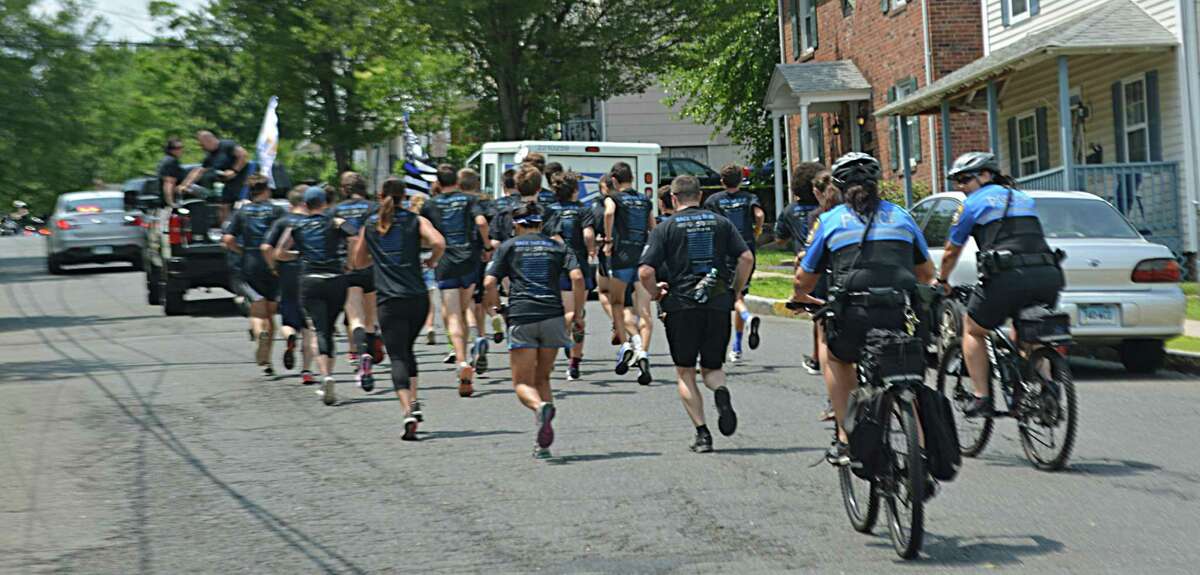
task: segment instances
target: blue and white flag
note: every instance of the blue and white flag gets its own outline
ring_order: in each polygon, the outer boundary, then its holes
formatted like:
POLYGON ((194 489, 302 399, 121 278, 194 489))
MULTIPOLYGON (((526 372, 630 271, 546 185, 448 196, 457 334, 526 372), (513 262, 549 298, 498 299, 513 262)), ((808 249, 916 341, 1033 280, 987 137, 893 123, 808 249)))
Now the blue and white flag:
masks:
POLYGON ((429 194, 432 183, 436 180, 436 168, 428 165, 416 159, 411 158, 404 163, 404 179, 409 192, 417 191, 422 193, 429 194))
POLYGON ((277 155, 279 137, 278 118, 276 110, 278 101, 277 97, 272 96, 269 101, 264 118, 256 144, 257 161, 259 169, 258 173, 268 178, 270 187, 275 188, 275 184, 273 176, 273 165, 277 155))

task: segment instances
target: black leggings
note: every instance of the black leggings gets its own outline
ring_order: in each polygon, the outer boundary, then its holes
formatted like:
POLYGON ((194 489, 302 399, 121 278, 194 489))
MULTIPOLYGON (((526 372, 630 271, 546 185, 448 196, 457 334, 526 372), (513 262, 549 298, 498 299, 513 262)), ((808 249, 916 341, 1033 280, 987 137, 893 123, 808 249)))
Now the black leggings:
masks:
POLYGON ((316 332, 320 355, 334 357, 334 331, 337 318, 342 311, 345 303, 347 287, 346 277, 342 275, 327 276, 323 275, 305 275, 301 277, 301 302, 306 315, 313 325, 316 332))
POLYGON ((410 388, 410 378, 418 377, 418 364, 413 351, 413 345, 424 326, 430 306, 428 295, 409 298, 390 298, 380 302, 378 306, 378 317, 384 343, 391 361, 391 377, 395 391, 410 388))

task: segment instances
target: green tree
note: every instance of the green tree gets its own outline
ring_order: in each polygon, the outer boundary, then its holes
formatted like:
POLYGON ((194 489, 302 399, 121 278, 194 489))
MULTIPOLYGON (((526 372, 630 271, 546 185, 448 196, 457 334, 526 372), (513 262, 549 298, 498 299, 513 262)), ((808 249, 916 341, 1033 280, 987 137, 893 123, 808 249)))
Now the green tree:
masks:
POLYGON ((706 2, 691 0, 447 0, 435 2, 408 0, 418 16, 429 26, 432 40, 444 42, 471 65, 442 73, 461 75, 464 92, 479 100, 479 113, 498 127, 498 135, 506 140, 536 137, 547 127, 570 115, 583 100, 636 92, 645 88, 668 64, 678 38, 688 37, 698 26, 697 16, 706 2))
POLYGON ((676 49, 676 62, 663 77, 670 94, 668 104, 681 103, 683 115, 701 124, 711 125, 720 130, 726 130, 734 141, 749 148, 753 163, 762 163, 772 155, 772 133, 769 114, 762 105, 773 72, 780 59, 776 0, 755 0, 739 2, 726 0, 696 3, 704 6, 699 18, 704 28, 676 49))

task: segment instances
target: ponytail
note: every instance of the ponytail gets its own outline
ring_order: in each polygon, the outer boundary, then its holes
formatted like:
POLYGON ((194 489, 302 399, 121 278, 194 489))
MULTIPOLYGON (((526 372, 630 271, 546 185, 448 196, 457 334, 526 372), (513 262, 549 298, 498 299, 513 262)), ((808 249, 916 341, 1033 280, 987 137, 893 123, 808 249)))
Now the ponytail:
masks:
POLYGON ((848 186, 844 192, 844 201, 857 213, 861 216, 868 217, 873 214, 878 209, 880 200, 878 193, 878 187, 876 182, 867 180, 853 183, 848 186))
POLYGON ((393 177, 389 177, 382 185, 380 206, 376 228, 379 234, 384 235, 388 233, 393 222, 396 210, 397 203, 403 201, 406 194, 406 187, 403 181, 393 177))

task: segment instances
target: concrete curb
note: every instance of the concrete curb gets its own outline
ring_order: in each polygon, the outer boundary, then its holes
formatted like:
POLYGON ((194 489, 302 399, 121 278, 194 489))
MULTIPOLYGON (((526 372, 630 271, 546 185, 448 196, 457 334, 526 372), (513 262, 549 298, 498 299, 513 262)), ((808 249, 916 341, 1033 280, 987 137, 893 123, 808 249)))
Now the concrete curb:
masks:
MULTIPOLYGON (((750 295, 747 295, 745 299, 747 306, 752 313, 761 316, 773 316, 809 322, 807 314, 797 314, 786 308, 784 300, 779 300, 750 295)), ((1200 374, 1200 353, 1195 353, 1168 349, 1166 358, 1165 367, 1168 369, 1190 374, 1200 374)))

